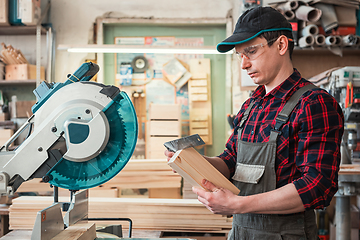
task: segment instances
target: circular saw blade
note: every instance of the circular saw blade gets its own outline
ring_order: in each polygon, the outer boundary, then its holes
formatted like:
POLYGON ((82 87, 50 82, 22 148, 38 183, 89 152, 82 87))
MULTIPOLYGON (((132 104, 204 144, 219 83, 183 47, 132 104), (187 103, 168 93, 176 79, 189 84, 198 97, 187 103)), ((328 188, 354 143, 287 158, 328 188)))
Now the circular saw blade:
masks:
POLYGON ((108 181, 120 172, 127 163, 134 151, 137 139, 138 130, 136 114, 133 105, 131 101, 125 92, 120 92, 113 100, 113 102, 106 108, 103 111, 109 123, 110 131, 109 140, 104 150, 99 155, 92 159, 84 162, 76 162, 67 160, 63 157, 47 174, 50 180, 49 183, 62 188, 73 190, 86 189, 95 187, 108 181))

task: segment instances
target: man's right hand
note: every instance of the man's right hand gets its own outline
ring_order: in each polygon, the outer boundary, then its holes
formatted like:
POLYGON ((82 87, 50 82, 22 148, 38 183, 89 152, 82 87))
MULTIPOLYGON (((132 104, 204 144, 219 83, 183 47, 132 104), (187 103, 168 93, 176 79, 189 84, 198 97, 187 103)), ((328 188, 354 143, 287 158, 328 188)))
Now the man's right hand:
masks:
MULTIPOLYGON (((169 161, 175 153, 168 150, 165 150, 164 154, 167 158, 168 163, 169 161)), ((175 170, 171 170, 175 173, 177 172, 175 170)))

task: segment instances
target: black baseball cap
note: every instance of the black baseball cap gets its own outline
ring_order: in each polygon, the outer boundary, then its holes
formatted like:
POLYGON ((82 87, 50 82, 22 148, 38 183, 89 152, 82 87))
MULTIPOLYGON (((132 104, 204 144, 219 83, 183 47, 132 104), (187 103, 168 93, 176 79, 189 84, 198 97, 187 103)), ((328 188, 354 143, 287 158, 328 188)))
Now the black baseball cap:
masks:
POLYGON ((255 38, 264 32, 273 31, 292 31, 292 27, 288 20, 278 11, 271 7, 255 7, 244 12, 239 18, 234 31, 232 35, 217 45, 217 50, 222 53, 224 53, 234 48, 235 45, 243 43, 255 38))

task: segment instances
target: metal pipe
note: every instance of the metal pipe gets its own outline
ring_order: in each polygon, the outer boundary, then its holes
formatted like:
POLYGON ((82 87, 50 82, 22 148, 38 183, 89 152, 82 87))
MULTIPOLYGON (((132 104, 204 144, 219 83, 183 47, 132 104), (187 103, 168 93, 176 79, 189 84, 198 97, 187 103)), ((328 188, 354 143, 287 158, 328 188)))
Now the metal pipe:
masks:
POLYGON ((342 196, 337 193, 335 196, 336 198, 336 211, 335 215, 336 233, 336 240, 347 240, 351 239, 351 230, 350 209, 350 196, 342 196))

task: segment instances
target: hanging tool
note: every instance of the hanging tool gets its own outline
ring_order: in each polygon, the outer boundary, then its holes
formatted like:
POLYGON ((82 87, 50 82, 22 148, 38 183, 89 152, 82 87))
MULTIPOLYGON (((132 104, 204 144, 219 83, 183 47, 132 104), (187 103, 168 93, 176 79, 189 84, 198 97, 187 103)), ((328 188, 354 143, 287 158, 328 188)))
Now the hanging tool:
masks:
POLYGON ((353 103, 353 95, 354 97, 353 90, 353 72, 351 71, 349 71, 349 83, 348 81, 346 91, 345 104, 345 108, 346 108, 350 107, 353 103))

